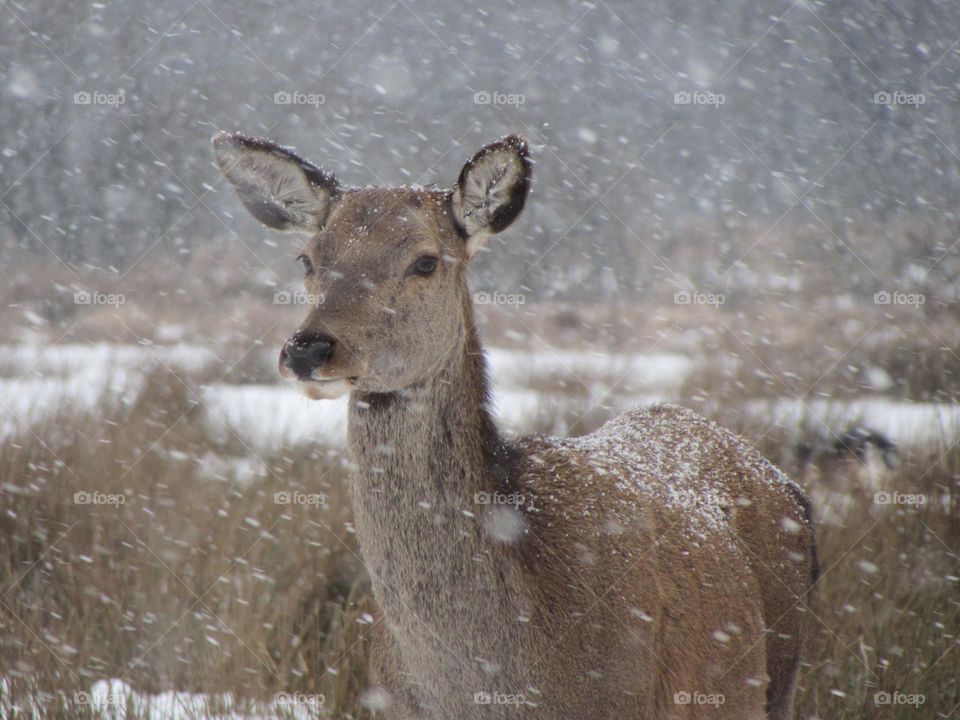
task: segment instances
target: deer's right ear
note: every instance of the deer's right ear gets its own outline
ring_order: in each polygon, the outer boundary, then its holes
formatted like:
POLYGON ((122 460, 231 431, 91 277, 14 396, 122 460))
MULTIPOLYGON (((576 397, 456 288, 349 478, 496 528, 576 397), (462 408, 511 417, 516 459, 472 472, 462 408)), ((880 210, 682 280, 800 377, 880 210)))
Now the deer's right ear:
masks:
POLYGON ((489 235, 501 232, 513 222, 523 209, 530 187, 532 169, 527 141, 516 135, 510 135, 484 147, 463 167, 452 195, 451 202, 454 217, 467 239, 467 255, 471 259, 484 243, 489 235))
POLYGON ((235 188, 242 202, 252 215, 265 225, 276 230, 314 232, 321 228, 326 219, 332 199, 337 191, 336 178, 288 149, 267 140, 249 137, 240 133, 220 132, 211 140, 217 165, 225 177, 235 188))

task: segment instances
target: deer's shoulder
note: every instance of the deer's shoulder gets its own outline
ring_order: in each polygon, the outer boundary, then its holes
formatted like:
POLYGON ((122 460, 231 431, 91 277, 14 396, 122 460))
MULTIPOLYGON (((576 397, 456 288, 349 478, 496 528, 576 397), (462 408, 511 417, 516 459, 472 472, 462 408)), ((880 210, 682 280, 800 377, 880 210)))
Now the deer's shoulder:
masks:
POLYGON ((735 499, 722 484, 710 482, 708 478, 715 443, 706 442, 716 426, 692 412, 676 406, 660 404, 633 409, 610 421, 590 435, 574 438, 560 438, 538 435, 524 436, 516 440, 511 487, 533 505, 532 513, 539 512, 549 518, 559 515, 568 521, 584 517, 584 523, 601 527, 635 522, 638 517, 682 518, 682 523, 703 532, 722 531, 727 526, 727 514, 735 499))

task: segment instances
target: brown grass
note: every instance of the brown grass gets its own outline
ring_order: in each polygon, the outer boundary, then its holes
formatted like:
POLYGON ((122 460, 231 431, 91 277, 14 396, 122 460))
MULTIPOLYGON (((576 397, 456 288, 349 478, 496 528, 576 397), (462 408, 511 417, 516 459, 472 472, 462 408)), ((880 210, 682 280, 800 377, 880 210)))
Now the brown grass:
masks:
MULTIPOLYGON (((133 408, 100 408, 108 420, 61 415, 2 447, 0 470, 6 484, 0 499, 0 664, 11 683, 13 700, 39 691, 69 697, 98 678, 120 677, 143 691, 181 690, 237 693, 246 698, 267 699, 277 692, 322 693, 331 708, 354 707, 362 684, 362 661, 337 662, 340 657, 362 658, 370 625, 360 617, 370 610, 366 581, 349 528, 344 469, 322 448, 278 448, 275 455, 263 458, 267 476, 244 488, 228 472, 215 478, 203 474, 197 460, 210 452, 238 460, 251 454, 240 442, 219 443, 207 435, 197 416, 194 389, 163 373, 155 375, 133 408), (276 504, 274 493, 324 494, 323 505, 276 504), (78 491, 123 497, 123 504, 76 504, 78 491)), ((61 716, 73 717, 77 709, 70 701, 61 716)))
MULTIPOLYGON (((101 407, 94 418, 65 413, 1 446, 0 469, 5 485, 0 501, 0 663, 9 682, 5 706, 39 696, 51 698, 43 717, 84 717, 84 709, 73 704, 73 693, 104 677, 120 677, 145 693, 176 689, 209 693, 230 692, 249 701, 268 700, 278 691, 325 695, 325 717, 366 717, 360 702, 370 625, 362 617, 374 608, 351 533, 345 470, 335 451, 321 447, 280 448, 263 459, 265 475, 244 487, 227 471, 210 477, 196 461, 211 451, 224 458, 249 458, 252 452, 234 437, 219 441, 209 436, 200 420, 197 387, 169 374, 158 373, 131 407, 101 407), (274 492, 324 493, 323 506, 277 505, 274 492), (73 501, 77 491, 122 495, 123 505, 82 505, 73 501)), ((829 487, 849 487, 841 507, 819 531, 824 574, 810 607, 812 631, 799 693, 800 718, 953 717, 960 706, 960 650, 955 649, 960 618, 956 578, 960 573, 960 454, 944 447, 904 451, 902 465, 885 480, 888 489, 927 495, 922 507, 881 505, 851 478, 830 478, 829 487), (924 706, 875 707, 874 692, 923 693, 924 706)), ((760 445, 774 461, 796 472, 794 446, 769 432, 760 445)), ((584 408, 585 398, 572 394, 546 416, 575 418, 584 408)), ((816 503, 830 502, 825 485, 810 488, 816 503)), ((583 429, 602 421, 588 414, 583 429)), ((960 440, 955 428, 945 442, 960 440)))
POLYGON ((921 506, 875 504, 872 491, 851 487, 849 508, 843 522, 820 526, 820 551, 825 572, 810 610, 812 629, 799 696, 799 717, 848 718, 918 718, 955 717, 960 707, 960 659, 956 656, 960 623, 958 584, 960 529, 957 513, 960 490, 960 461, 955 453, 938 461, 936 453, 909 453, 901 468, 888 479, 888 488, 906 494, 922 493, 928 502, 921 506), (875 693, 923 695, 923 705, 876 706, 875 693))
MULTIPOLYGON (((623 266, 637 269, 636 285, 599 294, 591 284, 575 286, 581 299, 556 299, 542 289, 492 287, 505 248, 497 246, 478 261, 472 287, 525 295, 524 305, 478 305, 479 322, 488 344, 538 350, 548 348, 617 350, 621 352, 672 351, 690 353, 699 363, 682 395, 696 402, 729 397, 811 394, 850 397, 873 393, 919 401, 960 402, 960 355, 953 340, 960 320, 957 298, 960 255, 949 251, 955 234, 949 226, 925 227, 923 234, 909 225, 877 225, 861 220, 828 233, 820 224, 783 226, 770 233, 748 221, 678 221, 673 232, 636 230, 667 265, 652 264, 649 252, 641 248, 623 266), (674 293, 693 290, 725 295, 721 306, 674 304, 674 293), (874 303, 877 291, 923 294, 921 306, 874 303), (893 385, 881 391, 870 385, 871 368, 885 371, 893 385)), ((303 307, 273 304, 275 293, 297 286, 297 240, 260 238, 240 242, 234 238, 208 242, 186 253, 158 246, 131 268, 66 266, 45 256, 24 256, 16 268, 0 271, 0 325, 7 343, 28 334, 43 341, 171 342, 171 330, 184 341, 204 345, 226 360, 242 355, 256 339, 271 355, 303 320, 303 307), (75 291, 123 294, 125 302, 118 307, 74 304, 75 291)), ((273 366, 256 356, 232 370, 231 382, 273 381, 273 366)))
MULTIPOLYGON (((325 695, 322 717, 367 718, 361 703, 372 600, 350 527, 346 469, 335 449, 321 446, 278 447, 258 459, 264 470, 249 484, 239 482, 230 463, 257 459, 235 436, 214 437, 201 421, 200 384, 219 380, 219 371, 193 377, 156 373, 133 405, 100 406, 89 418, 70 409, 0 444, 0 678, 0 717, 30 717, 30 700, 41 698, 44 718, 88 717, 72 695, 100 678, 121 678, 143 691, 231 692, 244 701, 269 700, 278 691, 325 695), (323 506, 276 504, 275 492, 324 493, 323 506), (123 496, 123 505, 77 505, 77 491, 123 496), (199 462, 206 457, 225 461, 217 472, 199 462)), ((655 276, 643 290, 617 303, 554 301, 531 297, 523 307, 480 307, 483 334, 491 344, 535 350, 600 348, 628 353, 687 352, 697 364, 678 395, 681 402, 740 432, 789 473, 800 478, 795 444, 823 430, 802 427, 799 438, 744 414, 744 400, 787 396, 848 398, 876 395, 902 399, 960 403, 960 354, 950 344, 960 320, 950 295, 957 259, 948 255, 919 290, 930 294, 923 308, 877 306, 871 295, 882 287, 851 258, 832 264, 835 248, 813 233, 767 238, 749 271, 762 278, 794 264, 807 283, 798 291, 733 292, 722 307, 673 305, 676 278, 655 276), (894 384, 883 391, 869 385, 870 368, 884 369, 894 384)), ((886 489, 926 496, 925 505, 882 505, 856 479, 856 463, 839 465, 809 486, 818 516, 823 578, 810 605, 811 633, 798 699, 797 718, 954 718, 960 713, 960 557, 960 427, 943 428, 936 447, 901 448, 901 465, 883 480, 886 489), (923 693, 924 705, 875 706, 874 692, 923 693)), ((301 308, 272 305, 273 280, 296 278, 290 252, 255 247, 263 262, 227 243, 186 257, 152 257, 122 280, 115 271, 27 261, 1 290, 0 319, 8 343, 28 332, 47 341, 164 342, 164 327, 180 328, 183 341, 207 346, 231 368, 224 382, 273 382, 273 352, 301 320, 301 308), (73 305, 72 293, 82 289, 126 293, 128 301, 117 309, 73 305)), ((617 412, 630 388, 615 378, 559 375, 529 380, 546 399, 528 425, 558 435, 587 433, 617 412)), ((690 227, 681 253, 666 257, 672 266, 697 268, 690 283, 707 292, 711 281, 752 241, 752 235, 690 227), (736 236, 722 258, 709 249, 736 236)), ((886 244, 878 247, 870 227, 843 237, 883 278, 897 275, 892 258, 914 255, 916 244, 906 231, 885 229, 886 244)), ((0 357, 0 376, 15 377, 19 371, 0 357)))

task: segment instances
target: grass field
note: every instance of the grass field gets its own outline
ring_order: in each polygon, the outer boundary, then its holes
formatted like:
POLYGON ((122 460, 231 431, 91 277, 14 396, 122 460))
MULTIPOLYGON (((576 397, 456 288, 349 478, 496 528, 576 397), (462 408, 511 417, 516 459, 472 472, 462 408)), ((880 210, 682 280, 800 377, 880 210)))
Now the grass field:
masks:
MULTIPOLYGON (((28 423, 7 422, 0 444, 0 718, 160 717, 143 702, 150 697, 179 717, 307 717, 366 718, 378 704, 363 675, 369 632, 378 619, 353 534, 342 438, 319 437, 271 445, 210 422, 210 392, 224 384, 274 383, 272 350, 297 324, 296 308, 276 308, 234 287, 240 298, 213 329, 206 326, 205 300, 194 317, 177 303, 64 312, 10 299, 2 315, 29 321, 6 338, 7 343, 104 340, 154 350, 173 338, 203 337, 215 363, 191 368, 154 364, 123 392, 53 407, 28 423), (108 678, 123 697, 110 697, 106 716, 88 693, 108 678), (278 692, 293 701, 277 705, 278 692)), ((661 305, 653 313, 632 305, 549 305, 482 309, 483 332, 501 347, 522 347, 547 359, 559 348, 689 356, 684 372, 656 379, 626 375, 615 365, 571 369, 554 362, 549 372, 516 374, 513 391, 541 399, 524 422, 529 431, 588 433, 634 397, 666 396, 739 431, 809 490, 818 522, 822 577, 808 608, 810 633, 798 695, 798 718, 957 718, 960 708, 960 361, 946 338, 956 337, 956 310, 878 307, 866 300, 815 313, 809 297, 801 312, 792 304, 719 308, 661 305), (870 452, 860 459, 835 443, 836 432, 856 420, 869 428, 880 421, 871 416, 789 419, 756 403, 782 398, 841 403, 865 397, 906 404, 937 403, 953 421, 931 424, 920 438, 900 444, 895 467, 879 466, 870 452)), ((12 352, 3 352, 0 377, 8 393, 41 386, 23 383, 56 376, 62 369, 19 363, 12 352)), ((9 406, 29 407, 35 397, 2 397, 6 421, 15 420, 9 406)), ((78 398, 84 395, 83 376, 74 376, 78 398)), ((259 418, 264 433, 276 418, 259 418)))
MULTIPOLYGON (((325 698, 318 716, 367 717, 360 701, 367 636, 376 616, 351 531, 347 487, 348 468, 338 449, 321 444, 282 448, 263 457, 259 476, 241 483, 235 464, 211 465, 210 457, 244 458, 252 453, 238 438, 213 437, 198 417, 201 388, 170 373, 156 373, 130 406, 97 407, 88 417, 64 412, 3 443, 0 464, 4 484, 0 512, 0 665, 5 668, 4 703, 7 717, 21 717, 10 706, 30 707, 24 698, 48 698, 43 717, 83 717, 86 708, 74 696, 102 678, 119 678, 145 694, 176 690, 268 701, 278 692, 325 698)), ((884 504, 858 478, 857 460, 831 466, 832 475, 807 484, 823 522, 819 526, 823 576, 809 609, 812 629, 799 694, 800 718, 954 717, 958 707, 960 596, 958 590, 960 530, 960 460, 954 435, 944 437, 942 445, 903 450, 899 466, 882 478, 884 491, 923 497, 923 504, 884 504), (923 705, 875 706, 873 697, 880 692, 923 695, 923 705)), ((802 479, 792 448, 772 432, 755 438, 768 455, 802 479)))

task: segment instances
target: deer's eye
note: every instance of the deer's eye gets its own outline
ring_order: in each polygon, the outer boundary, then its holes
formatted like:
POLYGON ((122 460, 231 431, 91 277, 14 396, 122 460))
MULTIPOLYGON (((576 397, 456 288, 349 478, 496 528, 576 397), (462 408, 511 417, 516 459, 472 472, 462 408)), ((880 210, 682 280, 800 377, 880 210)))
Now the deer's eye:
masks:
POLYGON ((300 254, 297 258, 302 264, 304 268, 305 274, 308 276, 312 275, 314 271, 314 267, 311 260, 304 254, 300 254))
POLYGON ((438 261, 437 257, 430 255, 425 255, 418 258, 411 267, 412 272, 419 275, 424 276, 430 275, 435 271, 438 261))

